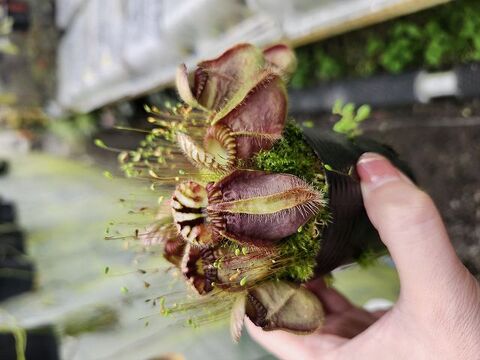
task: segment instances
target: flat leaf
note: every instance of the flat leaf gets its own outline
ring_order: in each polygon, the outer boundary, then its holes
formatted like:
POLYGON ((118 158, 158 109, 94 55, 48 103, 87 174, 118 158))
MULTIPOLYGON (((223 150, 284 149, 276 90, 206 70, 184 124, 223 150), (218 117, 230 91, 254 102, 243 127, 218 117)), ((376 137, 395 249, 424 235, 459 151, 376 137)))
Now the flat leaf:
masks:
POLYGON ((358 108, 357 113, 355 117, 355 121, 358 122, 359 122, 363 121, 369 117, 371 113, 371 109, 369 105, 363 105, 358 108))
POLYGON ((342 114, 344 118, 353 119, 355 110, 355 104, 353 103, 348 103, 346 104, 345 104, 342 110, 342 114))

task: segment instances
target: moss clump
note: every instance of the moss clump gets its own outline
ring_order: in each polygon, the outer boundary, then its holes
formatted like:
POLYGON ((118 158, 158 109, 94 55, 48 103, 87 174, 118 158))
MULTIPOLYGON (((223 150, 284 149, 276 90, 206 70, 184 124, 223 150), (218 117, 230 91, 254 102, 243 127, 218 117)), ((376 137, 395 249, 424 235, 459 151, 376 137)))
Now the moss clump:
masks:
POLYGON ((279 278, 287 279, 296 281, 305 282, 312 278, 314 274, 314 269, 316 265, 316 256, 320 248, 320 241, 317 228, 316 219, 312 219, 306 224, 295 234, 291 235, 284 240, 280 248, 281 257, 287 259, 287 266, 276 276, 279 278))
MULTIPOLYGON (((292 174, 301 178, 310 184, 319 191, 326 194, 323 165, 311 148, 304 140, 301 128, 291 120, 285 126, 283 137, 269 151, 262 151, 255 156, 253 165, 260 170, 272 172, 292 174)), ((280 257, 286 260, 286 264, 278 274, 277 278, 286 279, 303 282, 307 281, 313 277, 316 264, 316 256, 320 248, 320 235, 323 229, 322 225, 328 221, 329 213, 324 208, 317 216, 302 227, 294 234, 284 239, 280 247, 280 257)))
POLYGON ((355 260, 362 268, 365 268, 370 267, 376 264, 377 264, 379 257, 384 256, 382 255, 387 255, 388 253, 386 249, 380 249, 382 250, 370 248, 367 247, 355 260))
POLYGON ((322 190, 324 185, 319 182, 319 177, 323 179, 323 171, 321 163, 313 151, 305 141, 303 137, 301 128, 292 121, 288 121, 285 127, 282 139, 277 142, 270 150, 259 152, 253 159, 255 167, 261 170, 280 173, 288 173, 299 177, 316 187, 319 186, 318 190, 322 190))

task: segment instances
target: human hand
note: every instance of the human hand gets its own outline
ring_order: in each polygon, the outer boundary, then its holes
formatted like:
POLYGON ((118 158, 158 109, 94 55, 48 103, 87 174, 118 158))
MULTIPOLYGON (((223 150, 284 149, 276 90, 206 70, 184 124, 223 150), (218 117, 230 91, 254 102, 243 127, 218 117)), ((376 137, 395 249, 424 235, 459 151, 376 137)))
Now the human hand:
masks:
POLYGON ((398 270, 401 284, 400 296, 394 307, 384 314, 368 312, 352 305, 341 295, 333 289, 326 287, 322 280, 315 280, 306 285, 319 297, 325 307, 326 317, 325 325, 315 334, 302 336, 280 331, 265 332, 247 320, 247 327, 251 336, 271 352, 282 359, 454 359, 471 360, 480 358, 480 286, 456 256, 440 216, 430 197, 419 189, 387 160, 379 155, 369 153, 362 155, 356 167, 361 180, 363 198, 368 215, 389 250, 398 270))

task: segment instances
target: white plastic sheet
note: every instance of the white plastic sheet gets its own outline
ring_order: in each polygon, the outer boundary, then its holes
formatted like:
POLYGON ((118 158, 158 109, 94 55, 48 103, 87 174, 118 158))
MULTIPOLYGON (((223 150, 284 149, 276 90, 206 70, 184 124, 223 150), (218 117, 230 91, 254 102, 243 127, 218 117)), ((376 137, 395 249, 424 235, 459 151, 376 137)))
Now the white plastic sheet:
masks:
MULTIPOLYGON (((176 66, 183 62, 190 68, 200 60, 217 56, 227 48, 239 42, 249 42, 262 46, 281 41, 295 41, 307 38, 311 34, 328 33, 328 29, 334 29, 384 11, 391 12, 394 6, 403 6, 403 13, 407 12, 413 0, 210 0, 57 0, 58 14, 58 23, 66 27, 66 33, 60 44, 59 55, 59 102, 64 108, 79 111, 88 111, 127 97, 134 97, 154 90, 172 82, 176 66)), ((412 9, 447 1, 443 0, 417 0, 412 9)))

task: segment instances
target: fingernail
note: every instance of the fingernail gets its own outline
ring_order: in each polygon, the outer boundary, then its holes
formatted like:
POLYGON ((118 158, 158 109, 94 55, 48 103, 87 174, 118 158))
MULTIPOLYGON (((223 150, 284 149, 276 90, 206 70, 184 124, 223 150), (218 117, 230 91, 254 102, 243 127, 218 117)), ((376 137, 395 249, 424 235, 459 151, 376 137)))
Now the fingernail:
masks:
POLYGON ((397 181, 401 179, 399 171, 384 157, 375 153, 364 153, 360 158, 357 164, 357 171, 363 183, 364 183, 371 187, 377 187, 391 181, 397 181))

